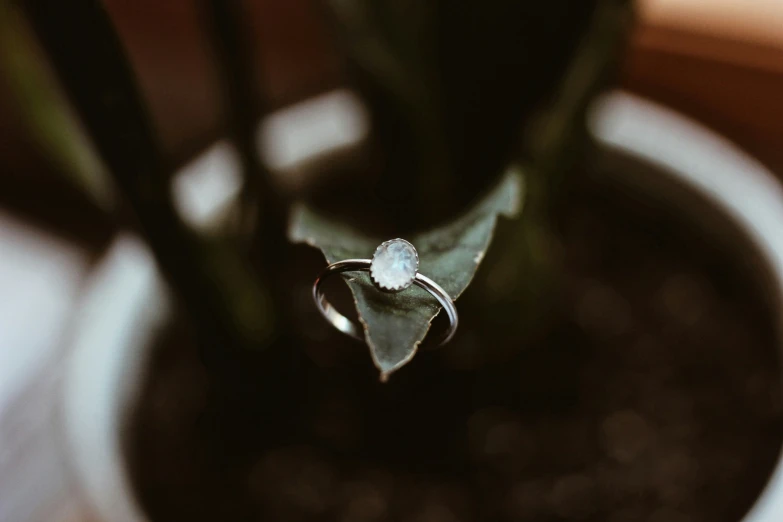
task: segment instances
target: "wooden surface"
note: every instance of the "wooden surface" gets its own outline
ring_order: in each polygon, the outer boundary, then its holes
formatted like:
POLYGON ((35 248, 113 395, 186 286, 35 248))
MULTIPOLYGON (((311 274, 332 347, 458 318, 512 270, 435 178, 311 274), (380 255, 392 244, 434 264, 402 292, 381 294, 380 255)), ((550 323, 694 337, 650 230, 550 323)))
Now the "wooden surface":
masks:
POLYGON ((626 88, 666 104, 711 126, 740 145, 770 167, 779 177, 783 177, 783 3, 778 0, 757 0, 753 2, 739 2, 735 0, 642 0, 639 4, 640 23, 634 35, 623 69, 622 82, 626 88))

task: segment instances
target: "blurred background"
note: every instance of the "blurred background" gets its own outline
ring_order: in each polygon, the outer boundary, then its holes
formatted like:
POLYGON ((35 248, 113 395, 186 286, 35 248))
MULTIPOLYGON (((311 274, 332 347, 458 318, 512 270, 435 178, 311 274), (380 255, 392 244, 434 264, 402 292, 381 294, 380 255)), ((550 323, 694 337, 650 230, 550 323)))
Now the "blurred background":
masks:
MULTIPOLYGON (((487 334, 480 321, 467 320, 462 339, 448 355, 421 354, 423 362, 383 389, 361 348, 335 337, 315 314, 306 286, 323 263, 316 250, 297 247, 285 262, 303 278, 267 295, 291 297, 283 319, 297 335, 297 360, 263 360, 270 369, 237 377, 266 384, 225 392, 212 382, 192 327, 172 298, 142 237, 156 237, 138 204, 162 211, 153 197, 127 204, 122 183, 108 181, 115 162, 102 156, 114 145, 97 145, 70 94, 54 78, 90 76, 90 61, 59 63, 42 32, 56 33, 56 12, 65 25, 79 27, 79 13, 50 2, 0 2, 0 315, 0 521, 73 520, 596 520, 675 522, 741 520, 773 473, 783 435, 780 401, 778 305, 763 289, 774 285, 739 236, 753 236, 743 221, 706 227, 737 230, 713 241, 696 225, 682 226, 678 199, 656 206, 629 192, 570 177, 553 212, 565 276, 543 326, 525 338, 526 351, 509 365, 507 355, 475 356, 487 344, 506 354, 504 335, 487 334), (58 148, 63 130, 77 146, 58 148), (512 366, 516 374, 498 373, 492 364, 512 366), (62 111, 47 120, 52 103, 62 111)), ((246 147, 261 151, 264 165, 249 166, 268 173, 284 202, 301 198, 315 202, 356 183, 347 172, 373 162, 379 154, 368 146, 393 111, 363 104, 360 95, 376 88, 360 74, 351 75, 343 41, 334 36, 334 22, 317 2, 257 0, 240 3, 247 41, 214 45, 208 27, 221 27, 220 15, 190 1, 102 0, 139 86, 170 182, 173 207, 186 225, 207 234, 227 229, 238 235, 255 214, 235 216, 230 204, 245 197, 246 147), (238 82, 225 58, 243 45, 253 50, 238 82), (231 97, 252 101, 243 119, 226 107, 231 97)), ((626 43, 618 44, 615 71, 606 87, 656 102, 714 131, 755 160, 751 168, 781 177, 783 169, 783 5, 777 0, 636 0, 626 43)), ((575 8, 555 25, 577 49, 589 14, 575 8)), ((394 213, 371 214, 362 206, 342 217, 387 231, 394 213)), ((265 223, 276 223, 274 202, 263 200, 254 209, 262 215, 252 237, 264 237, 265 223)), ((274 238, 240 249, 265 274, 264 247, 277 248, 274 238)), ((574 171, 637 169, 614 159, 567 166, 574 171)), ((421 212, 405 229, 427 227, 443 219, 421 212)), ((488 175, 465 183, 471 196, 486 190, 488 175)), ((476 60, 456 43, 454 62, 476 60)), ((171 265, 161 270, 176 286, 182 284, 171 265)), ((458 193, 445 215, 471 199, 458 193)), ((509 244, 513 235, 501 227, 496 241, 509 244)), ((783 204, 773 183, 770 198, 783 204)), ((117 123, 118 144, 127 129, 117 123)), ((538 61, 524 64, 535 75, 538 61)), ((555 79, 542 92, 557 91, 555 79)), ((184 266, 190 251, 179 251, 184 266)))

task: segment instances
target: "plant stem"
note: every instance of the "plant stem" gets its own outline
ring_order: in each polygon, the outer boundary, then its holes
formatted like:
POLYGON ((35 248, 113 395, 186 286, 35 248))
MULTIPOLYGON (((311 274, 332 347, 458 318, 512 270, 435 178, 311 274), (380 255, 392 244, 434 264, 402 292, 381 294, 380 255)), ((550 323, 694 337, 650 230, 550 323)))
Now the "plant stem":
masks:
POLYGON ((483 299, 493 303, 492 309, 484 315, 497 323, 495 329, 505 328, 510 341, 515 333, 524 339, 533 325, 537 325, 548 312, 548 305, 556 294, 553 290, 559 279, 560 258, 558 245, 554 235, 552 210, 567 175, 583 155, 590 142, 586 124, 587 109, 611 78, 631 20, 632 8, 628 0, 600 0, 595 8, 589 27, 567 69, 551 103, 525 131, 520 155, 523 159, 526 188, 525 206, 521 217, 514 221, 501 239, 511 247, 488 260, 482 276, 488 278, 502 274, 503 285, 478 285, 488 293, 483 299))
POLYGON ((215 53, 221 79, 225 112, 228 123, 229 134, 240 155, 244 180, 241 203, 243 230, 253 231, 255 223, 250 222, 255 215, 254 209, 261 207, 267 221, 271 220, 278 224, 282 223, 283 207, 273 195, 270 174, 260 160, 257 149, 255 135, 261 111, 255 74, 254 57, 246 24, 242 23, 241 3, 236 0, 201 0, 202 19, 215 53))
POLYGON ((198 236, 182 222, 171 201, 168 171, 158 147, 158 143, 121 44, 100 1, 96 0, 32 0, 24 3, 24 7, 68 94, 117 186, 127 199, 162 270, 210 344, 210 353, 222 362, 231 361, 231 355, 265 347, 275 336, 275 324, 267 295, 247 264, 233 248, 222 242, 208 241, 198 236))
POLYGON ((18 108, 30 133, 42 149, 50 155, 53 162, 69 181, 96 203, 101 210, 108 212, 112 207, 112 195, 108 180, 87 141, 76 124, 65 102, 56 90, 53 82, 36 58, 32 38, 21 14, 5 0, 0 0, 0 69, 14 94, 18 108))

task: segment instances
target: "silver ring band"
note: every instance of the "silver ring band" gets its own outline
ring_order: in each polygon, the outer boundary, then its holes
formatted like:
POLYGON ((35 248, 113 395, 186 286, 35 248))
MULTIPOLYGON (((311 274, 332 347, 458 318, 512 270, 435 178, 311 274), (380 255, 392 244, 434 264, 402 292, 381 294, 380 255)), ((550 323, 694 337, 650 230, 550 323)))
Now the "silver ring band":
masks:
MULTIPOLYGON (((332 263, 321 272, 315 281, 312 290, 314 300, 320 312, 335 328, 344 333, 360 340, 364 339, 362 328, 338 312, 326 299, 322 292, 321 287, 324 280, 331 275, 347 272, 370 272, 372 261, 368 259, 349 259, 332 263)), ((447 313, 450 324, 439 343, 444 344, 451 340, 458 326, 458 317, 455 305, 448 293, 439 285, 429 278, 417 272, 411 283, 425 289, 434 297, 447 313)))

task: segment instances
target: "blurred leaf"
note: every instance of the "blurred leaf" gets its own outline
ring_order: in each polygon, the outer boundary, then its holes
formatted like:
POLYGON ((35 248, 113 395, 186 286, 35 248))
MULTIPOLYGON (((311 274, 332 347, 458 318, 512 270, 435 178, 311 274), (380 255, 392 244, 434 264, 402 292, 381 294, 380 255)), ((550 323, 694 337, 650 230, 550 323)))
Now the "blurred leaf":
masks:
POLYGON ((35 43, 22 16, 4 0, 0 0, 0 71, 16 98, 16 107, 33 137, 50 160, 56 164, 74 185, 90 196, 102 210, 109 210, 112 204, 111 188, 103 168, 53 79, 37 55, 35 43))
POLYGON ((590 151, 591 140, 587 130, 586 113, 593 100, 613 79, 633 17, 633 6, 629 0, 599 0, 587 24, 587 28, 565 70, 562 81, 550 95, 550 99, 525 126, 517 156, 525 174, 526 199, 523 217, 497 231, 497 240, 508 246, 486 260, 486 268, 475 283, 476 290, 472 295, 480 308, 476 310, 480 330, 486 332, 503 332, 503 343, 494 343, 481 349, 487 352, 497 348, 497 356, 504 357, 514 352, 531 337, 547 326, 547 317, 558 294, 556 289, 561 277, 562 251, 551 219, 556 215, 560 191, 568 185, 568 175, 584 171, 575 168, 590 151))
POLYGON ((424 199, 436 189, 443 196, 416 210, 417 217, 429 222, 431 216, 443 215, 446 203, 452 199, 450 178, 452 167, 444 120, 436 41, 437 37, 437 7, 431 0, 394 2, 382 0, 368 2, 359 0, 327 0, 328 5, 343 43, 364 98, 374 116, 377 133, 385 147, 386 164, 381 191, 396 202, 410 197, 424 199))
MULTIPOLYGON (((238 0, 201 0, 199 4, 201 12, 201 21, 215 54, 223 98, 223 112, 228 125, 228 133, 241 158, 243 173, 243 183, 238 210, 239 231, 246 241, 250 240, 258 225, 259 210, 261 210, 264 244, 267 249, 276 249, 286 242, 284 229, 285 215, 285 205, 271 182, 271 176, 261 161, 255 139, 258 122, 263 108, 258 96, 256 67, 258 60, 243 3, 238 0)), ((264 260, 272 260, 276 256, 266 256, 264 260)), ((274 271, 279 267, 267 267, 274 271)))
POLYGON ((155 254, 160 267, 209 342, 201 345, 210 349, 205 355, 227 367, 239 364, 237 355, 250 353, 266 347, 275 340, 277 323, 267 290, 261 283, 246 258, 229 242, 211 241, 199 236, 186 226, 175 209, 170 196, 169 168, 160 151, 158 140, 123 47, 101 0, 26 0, 23 7, 63 86, 110 174, 134 211, 140 228, 155 254))
MULTIPOLYGON (((442 227, 410 238, 419 253, 420 271, 438 283, 455 299, 464 291, 471 281, 489 246, 498 216, 514 217, 520 212, 523 195, 523 182, 521 174, 515 169, 510 169, 494 189, 467 213, 442 227)), ((412 359, 429 329, 431 322, 440 309, 436 302, 426 291, 414 286, 395 294, 380 293, 372 284, 365 272, 344 276, 353 294, 359 316, 365 330, 365 337, 375 364, 381 372, 383 380, 412 359)), ((376 246, 386 238, 370 238, 349 226, 329 220, 300 204, 293 212, 289 233, 290 241, 305 243, 321 249, 328 263, 350 258, 370 258, 376 246)))
POLYGON ((466 208, 476 193, 488 189, 512 160, 520 131, 556 88, 587 27, 597 0, 551 0, 547 2, 521 2, 517 0, 490 0, 485 2, 422 0, 326 0, 338 35, 342 39, 354 82, 370 108, 384 164, 373 187, 382 187, 380 193, 391 200, 391 211, 372 200, 372 193, 362 202, 397 219, 392 211, 402 203, 411 208, 419 223, 399 223, 406 228, 414 230, 422 223, 435 223, 466 208))
POLYGON ((599 0, 587 26, 587 30, 566 69, 562 80, 553 93, 552 101, 528 126, 525 138, 526 153, 531 157, 534 169, 544 175, 561 174, 580 157, 576 152, 589 141, 586 116, 590 104, 613 78, 633 21, 633 3, 629 0, 599 0))

